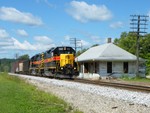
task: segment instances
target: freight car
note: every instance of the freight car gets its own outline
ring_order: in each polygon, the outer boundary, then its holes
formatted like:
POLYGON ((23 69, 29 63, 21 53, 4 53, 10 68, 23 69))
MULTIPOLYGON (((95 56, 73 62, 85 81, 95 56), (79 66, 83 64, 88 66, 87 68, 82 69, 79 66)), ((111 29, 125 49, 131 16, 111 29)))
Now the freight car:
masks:
POLYGON ((52 48, 42 53, 37 54, 32 57, 31 58, 30 60, 26 61, 24 61, 18 64, 20 71, 19 69, 19 73, 31 74, 32 75, 46 76, 62 78, 71 78, 78 75, 77 63, 75 61, 75 51, 72 47, 60 46, 62 47, 58 47, 52 48))
POLYGON ((11 63, 11 72, 14 73, 20 73, 21 75, 21 73, 25 74, 29 74, 29 70, 30 60, 16 60, 16 61, 11 63))

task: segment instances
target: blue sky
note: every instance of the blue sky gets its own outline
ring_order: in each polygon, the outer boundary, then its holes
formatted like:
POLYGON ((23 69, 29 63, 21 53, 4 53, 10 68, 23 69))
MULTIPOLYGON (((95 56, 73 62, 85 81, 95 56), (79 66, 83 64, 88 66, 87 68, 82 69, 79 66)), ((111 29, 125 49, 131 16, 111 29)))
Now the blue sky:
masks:
MULTIPOLYGON (((57 46, 65 45, 70 45, 69 38, 76 38, 79 40, 81 40, 83 48, 87 48, 95 44, 102 44, 106 43, 106 39, 109 37, 113 38, 119 38, 121 33, 125 31, 128 32, 130 31, 130 15, 136 14, 145 15, 150 15, 150 1, 148 0, 104 0, 0 0, 0 54, 0 58, 15 58, 16 53, 20 55, 27 54, 31 56, 40 52, 42 52, 52 47, 57 46)), ((147 32, 150 33, 149 24, 147 32)))

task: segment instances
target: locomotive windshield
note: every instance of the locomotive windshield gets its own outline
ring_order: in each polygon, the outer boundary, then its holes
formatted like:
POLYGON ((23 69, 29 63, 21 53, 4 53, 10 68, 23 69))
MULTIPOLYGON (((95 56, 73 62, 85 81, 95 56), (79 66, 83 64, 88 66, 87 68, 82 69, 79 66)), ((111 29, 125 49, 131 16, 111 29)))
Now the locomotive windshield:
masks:
POLYGON ((75 51, 70 47, 58 47, 55 52, 55 54, 59 55, 62 54, 74 54, 75 56, 75 51))

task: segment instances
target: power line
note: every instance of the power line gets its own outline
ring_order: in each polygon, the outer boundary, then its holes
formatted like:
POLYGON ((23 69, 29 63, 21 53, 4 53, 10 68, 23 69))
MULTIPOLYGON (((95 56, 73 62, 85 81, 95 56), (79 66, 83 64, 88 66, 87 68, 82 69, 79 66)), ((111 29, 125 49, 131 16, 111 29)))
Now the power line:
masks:
POLYGON ((139 42, 140 44, 139 40, 140 36, 141 36, 146 33, 147 33, 146 30, 147 28, 145 27, 149 24, 147 24, 148 19, 146 19, 150 16, 144 15, 129 15, 132 17, 130 25, 132 25, 132 27, 130 27, 133 31, 131 32, 136 33, 137 38, 136 43, 136 54, 137 58, 136 63, 136 76, 139 76, 139 42))

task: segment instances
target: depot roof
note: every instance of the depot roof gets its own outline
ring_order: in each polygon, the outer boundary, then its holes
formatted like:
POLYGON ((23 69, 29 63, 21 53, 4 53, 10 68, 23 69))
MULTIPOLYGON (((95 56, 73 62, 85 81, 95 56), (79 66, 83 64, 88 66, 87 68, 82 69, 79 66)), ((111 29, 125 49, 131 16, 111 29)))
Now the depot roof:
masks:
MULTIPOLYGON (((80 62, 85 61, 92 61, 90 60, 95 61, 136 61, 137 57, 134 55, 121 48, 117 46, 112 43, 107 43, 105 44, 93 47, 89 49, 76 58, 76 61, 80 62)), ((141 58, 140 60, 142 60, 141 58)))

